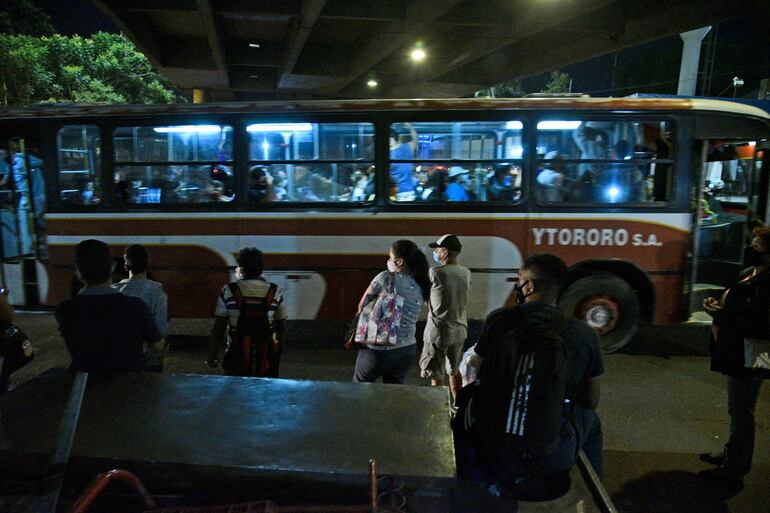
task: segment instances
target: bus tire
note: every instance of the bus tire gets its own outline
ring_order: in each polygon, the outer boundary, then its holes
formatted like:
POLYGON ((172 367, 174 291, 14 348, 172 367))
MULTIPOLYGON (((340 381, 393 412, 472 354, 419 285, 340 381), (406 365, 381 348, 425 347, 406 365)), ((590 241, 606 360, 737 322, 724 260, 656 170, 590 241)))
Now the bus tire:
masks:
POLYGON ((602 352, 609 353, 616 351, 628 343, 638 331, 641 323, 641 312, 636 294, 624 280, 609 274, 599 274, 581 278, 568 287, 559 300, 559 304, 569 316, 584 321, 596 331, 599 336, 602 352))

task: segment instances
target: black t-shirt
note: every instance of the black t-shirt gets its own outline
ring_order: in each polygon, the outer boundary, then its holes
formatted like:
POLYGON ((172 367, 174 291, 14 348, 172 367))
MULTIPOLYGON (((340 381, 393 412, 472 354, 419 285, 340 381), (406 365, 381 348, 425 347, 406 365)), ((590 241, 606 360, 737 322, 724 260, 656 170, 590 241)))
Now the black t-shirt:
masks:
POLYGON ((142 370, 144 366, 143 343, 155 343, 163 337, 157 330, 153 317, 147 305, 139 298, 127 296, 111 289, 96 289, 98 293, 83 293, 70 300, 66 300, 59 304, 56 310, 56 316, 60 330, 72 358, 71 369, 75 371, 100 372, 116 372, 142 370))
MULTIPOLYGON (((596 332, 586 324, 575 319, 567 319, 567 326, 560 334, 564 340, 568 354, 570 370, 570 377, 567 390, 577 391, 579 386, 585 379, 599 376, 604 373, 604 369, 600 345, 596 332)), ((500 308, 490 313, 485 320, 474 352, 485 359, 493 352, 491 348, 508 332, 514 328, 516 321, 511 308, 500 308)), ((534 325, 547 324, 563 316, 562 312, 558 307, 542 302, 528 302, 513 308, 519 308, 528 322, 534 325)))

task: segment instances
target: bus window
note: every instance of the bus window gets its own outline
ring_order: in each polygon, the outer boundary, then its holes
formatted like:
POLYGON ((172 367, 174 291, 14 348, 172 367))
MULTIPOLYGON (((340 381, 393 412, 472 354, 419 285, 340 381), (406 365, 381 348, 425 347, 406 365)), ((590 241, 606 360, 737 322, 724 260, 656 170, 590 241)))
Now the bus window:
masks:
POLYGON ((232 127, 217 125, 177 125, 175 126, 140 126, 116 128, 113 134, 115 161, 120 163, 139 162, 223 162, 232 161, 232 127))
POLYGON ((390 130, 390 200, 398 202, 506 202, 519 201, 521 194, 522 160, 523 156, 522 137, 523 124, 519 121, 470 122, 437 122, 393 123, 390 130))
POLYGON ((100 145, 100 131, 98 127, 91 125, 69 125, 61 128, 57 134, 57 155, 59 174, 59 189, 61 202, 66 205, 95 205, 101 203, 102 195, 100 145))
POLYGON ((668 201, 671 197, 672 167, 671 153, 667 141, 671 140, 671 127, 668 121, 612 121, 546 120, 538 122, 537 141, 538 166, 534 191, 535 199, 542 203, 632 204, 637 205, 668 201))
POLYGON ((372 123, 298 123, 254 123, 246 125, 249 136, 249 167, 248 189, 249 203, 253 206, 274 202, 355 202, 372 201, 374 197, 374 131, 372 123))
POLYGON ((115 200, 121 204, 172 204, 229 202, 235 198, 235 177, 233 172, 232 127, 224 125, 176 125, 172 126, 137 126, 116 128, 113 134, 115 153, 115 200))

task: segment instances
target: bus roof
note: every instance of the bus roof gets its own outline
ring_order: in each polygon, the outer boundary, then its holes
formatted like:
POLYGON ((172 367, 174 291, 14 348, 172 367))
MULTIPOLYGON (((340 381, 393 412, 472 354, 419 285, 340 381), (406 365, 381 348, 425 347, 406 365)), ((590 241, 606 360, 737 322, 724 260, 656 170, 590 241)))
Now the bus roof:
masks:
POLYGON ((679 111, 694 110, 735 114, 770 120, 770 114, 764 110, 751 106, 728 101, 691 98, 591 98, 554 97, 542 98, 493 99, 489 98, 447 99, 380 99, 358 100, 314 100, 186 104, 116 105, 61 103, 38 104, 34 106, 0 110, 0 119, 46 118, 69 117, 131 115, 183 115, 206 114, 323 112, 455 110, 485 109, 490 110, 588 110, 611 111, 679 111))

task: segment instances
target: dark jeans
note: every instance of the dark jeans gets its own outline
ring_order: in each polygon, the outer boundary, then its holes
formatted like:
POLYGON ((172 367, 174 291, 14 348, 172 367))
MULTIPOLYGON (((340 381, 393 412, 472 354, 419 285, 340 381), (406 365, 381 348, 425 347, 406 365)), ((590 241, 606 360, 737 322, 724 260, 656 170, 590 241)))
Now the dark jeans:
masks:
POLYGON ((728 410, 730 417, 730 437, 725 446, 725 465, 739 475, 744 475, 749 472, 752 462, 755 439, 755 408, 762 382, 760 378, 746 377, 737 377, 727 376, 728 390, 728 410))
POLYGON ((385 384, 403 384, 410 366, 416 361, 416 343, 402 348, 386 350, 373 350, 366 348, 359 349, 353 378, 353 382, 375 382, 380 376, 385 384))
MULTIPOLYGON (((557 451, 538 460, 525 460, 514 450, 505 450, 506 438, 487 440, 477 436, 473 431, 469 432, 460 429, 461 423, 454 423, 454 436, 457 462, 458 476, 487 484, 491 482, 509 483, 525 477, 541 477, 569 470, 576 462, 578 450, 582 448, 598 476, 602 476, 602 447, 603 439, 599 417, 595 411, 591 409, 575 406, 571 415, 564 419, 561 442, 557 451)), ((461 407, 458 417, 464 413, 461 407)))

